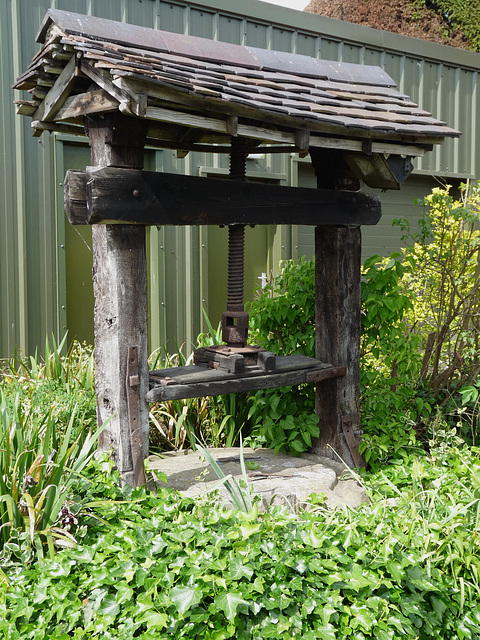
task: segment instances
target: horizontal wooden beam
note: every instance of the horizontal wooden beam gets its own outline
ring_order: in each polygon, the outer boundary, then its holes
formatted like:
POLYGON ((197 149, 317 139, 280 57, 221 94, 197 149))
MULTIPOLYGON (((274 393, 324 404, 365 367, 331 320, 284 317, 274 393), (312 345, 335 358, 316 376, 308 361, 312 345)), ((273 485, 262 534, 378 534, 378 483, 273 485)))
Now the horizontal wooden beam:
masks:
POLYGON ((65 205, 68 218, 75 224, 82 219, 89 223, 128 223, 161 226, 165 225, 294 224, 317 225, 375 225, 381 217, 381 205, 379 199, 372 195, 356 192, 286 187, 254 183, 160 173, 110 167, 101 168, 88 167, 85 176, 67 172, 66 182, 67 188, 65 205), (81 192, 86 184, 86 196, 81 192))
MULTIPOLYGON (((310 365, 300 364, 299 368, 295 368, 295 360, 298 356, 277 357, 277 367, 274 371, 266 372, 258 367, 246 367, 246 373, 239 376, 234 374, 192 365, 172 370, 174 378, 174 384, 169 383, 169 377, 166 384, 157 384, 145 395, 148 403, 180 399, 236 393, 303 384, 308 383, 317 383, 346 375, 347 368, 343 366, 334 367, 327 364, 310 365), (289 364, 289 360, 294 360, 293 365, 289 364)), ((156 384, 159 378, 158 373, 167 376, 170 372, 169 368, 158 372, 151 372, 150 377, 150 383, 156 384)))
MULTIPOLYGON (((298 118, 288 115, 269 113, 268 119, 272 126, 265 128, 264 121, 260 122, 258 111, 252 107, 238 103, 215 101, 213 110, 212 103, 208 104, 203 97, 193 95, 187 91, 183 93, 171 87, 155 85, 126 71, 118 71, 112 83, 128 93, 139 93, 158 101, 163 105, 169 105, 169 109, 155 106, 147 107, 147 117, 155 120, 171 122, 171 110, 178 114, 177 123, 181 123, 185 126, 191 126, 191 109, 197 110, 197 117, 204 117, 202 128, 219 132, 224 129, 221 123, 222 119, 229 116, 239 117, 238 135, 260 139, 266 142, 275 142, 289 144, 298 128, 298 118), (278 133, 288 139, 278 140, 278 133), (256 122, 264 129, 257 130, 256 122), (186 119, 185 123, 181 122, 184 115, 186 119), (248 126, 245 121, 251 122, 248 126)), ((411 142, 405 135, 396 132, 367 130, 356 130, 354 140, 386 142, 398 147, 397 153, 404 154, 400 149, 403 145, 417 148, 442 142, 444 138, 430 135, 415 135, 411 142)), ((311 120, 303 125, 313 137, 316 132, 322 137, 340 137, 346 134, 344 127, 311 120)), ((194 118, 195 126, 201 125, 199 121, 194 118)))

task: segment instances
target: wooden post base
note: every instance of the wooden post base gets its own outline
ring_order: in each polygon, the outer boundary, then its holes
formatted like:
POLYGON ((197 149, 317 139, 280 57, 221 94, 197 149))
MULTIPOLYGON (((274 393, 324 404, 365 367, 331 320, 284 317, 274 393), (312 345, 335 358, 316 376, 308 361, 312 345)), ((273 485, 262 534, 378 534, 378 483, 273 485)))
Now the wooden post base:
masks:
POLYGON ((315 241, 316 285, 316 358, 335 366, 347 365, 346 376, 324 381, 316 387, 316 408, 320 422, 320 437, 315 440, 312 448, 314 452, 332 458, 340 457, 350 466, 358 466, 358 459, 354 460, 342 429, 341 416, 350 415, 352 431, 359 427, 360 340, 361 320, 361 283, 360 278, 361 256, 361 227, 348 227, 331 226, 316 228, 315 241))

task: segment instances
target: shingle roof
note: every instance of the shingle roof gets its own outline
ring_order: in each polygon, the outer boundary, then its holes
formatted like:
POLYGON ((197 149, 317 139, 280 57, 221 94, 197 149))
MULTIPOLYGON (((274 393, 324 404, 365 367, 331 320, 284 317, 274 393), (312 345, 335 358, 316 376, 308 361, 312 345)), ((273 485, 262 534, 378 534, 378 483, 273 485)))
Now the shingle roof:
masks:
POLYGON ((14 88, 30 90, 34 99, 20 104, 20 113, 31 115, 37 128, 60 128, 61 120, 72 123, 79 122, 70 112, 59 112, 66 99, 85 91, 86 86, 79 78, 87 76, 117 101, 120 110, 142 116, 170 128, 151 132, 151 136, 175 142, 183 138, 175 128, 191 126, 198 131, 195 142, 225 142, 231 129, 239 124, 262 131, 256 137, 267 142, 278 142, 299 130, 315 136, 337 137, 362 143, 365 139, 427 148, 446 137, 459 136, 458 132, 419 107, 395 87, 394 81, 379 67, 329 61, 289 53, 259 49, 157 30, 56 10, 48 10, 37 40, 44 45, 26 71, 17 79, 14 88), (64 80, 67 89, 59 93, 57 79, 73 55, 77 56, 76 68, 77 84, 64 80), (58 103, 45 117, 45 108, 39 109, 49 92, 58 103), (233 116, 239 118, 233 126, 229 118, 233 116), (175 117, 180 112, 185 118, 175 117))

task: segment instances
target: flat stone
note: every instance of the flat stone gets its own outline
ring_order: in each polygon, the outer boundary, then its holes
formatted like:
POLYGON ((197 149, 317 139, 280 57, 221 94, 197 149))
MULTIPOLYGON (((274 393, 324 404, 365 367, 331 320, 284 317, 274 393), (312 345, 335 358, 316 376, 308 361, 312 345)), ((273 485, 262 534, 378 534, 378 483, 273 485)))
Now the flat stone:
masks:
MULTIPOLYGON (((306 453, 296 457, 282 453, 276 453, 271 449, 252 449, 244 448, 243 457, 246 465, 247 481, 254 495, 260 495, 263 509, 268 510, 272 505, 285 504, 292 511, 302 508, 311 494, 324 495, 326 506, 346 505, 355 508, 368 500, 363 487, 355 480, 347 467, 322 456, 306 453)), ((150 456, 150 469, 154 472, 163 472, 167 478, 166 486, 174 489, 189 497, 206 496, 218 482, 218 477, 200 453, 188 450, 183 452, 165 453, 160 456, 150 456)), ((240 460, 240 448, 209 449, 225 476, 232 476, 239 484, 243 479, 240 460)), ((220 501, 232 507, 230 495, 223 484, 218 487, 220 501)))

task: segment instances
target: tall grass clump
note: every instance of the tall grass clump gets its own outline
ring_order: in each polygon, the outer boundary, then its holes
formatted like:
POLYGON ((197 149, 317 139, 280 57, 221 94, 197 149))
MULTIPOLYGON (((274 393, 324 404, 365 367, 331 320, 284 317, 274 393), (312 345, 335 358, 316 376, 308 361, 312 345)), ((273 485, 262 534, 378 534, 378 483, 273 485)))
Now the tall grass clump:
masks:
POLYGON ((94 364, 93 347, 75 342, 66 349, 66 335, 58 345, 53 337, 50 341, 46 340, 43 358, 36 352, 34 356, 25 356, 17 352, 0 370, 0 383, 8 405, 13 410, 15 398, 19 397, 23 410, 27 413, 31 413, 41 418, 50 413, 56 421, 57 431, 65 431, 69 423, 73 403, 77 406, 77 413, 93 430, 96 426, 96 411, 94 377, 94 364))
POLYGON ((53 556, 55 546, 70 546, 76 543, 70 530, 76 519, 69 509, 67 498, 78 481, 79 476, 95 451, 94 447, 99 433, 93 435, 81 424, 77 424, 76 405, 72 406, 69 423, 64 433, 58 434, 55 420, 50 413, 40 418, 31 411, 25 414, 18 395, 15 399, 13 409, 7 404, 4 394, 0 392, 0 557, 12 555, 24 562, 29 561, 34 554, 41 558, 46 552, 53 556), (74 429, 79 434, 73 437, 74 429))
POLYGON ((64 355, 60 354, 65 342, 51 345, 47 340, 44 358, 15 356, 4 368, 0 378, 0 559, 6 561, 11 558, 27 562, 35 556, 41 558, 46 554, 52 555, 56 547, 75 545, 75 539, 72 533, 76 520, 69 508, 68 499, 83 470, 95 451, 98 434, 95 413, 92 350, 76 344, 64 355))

